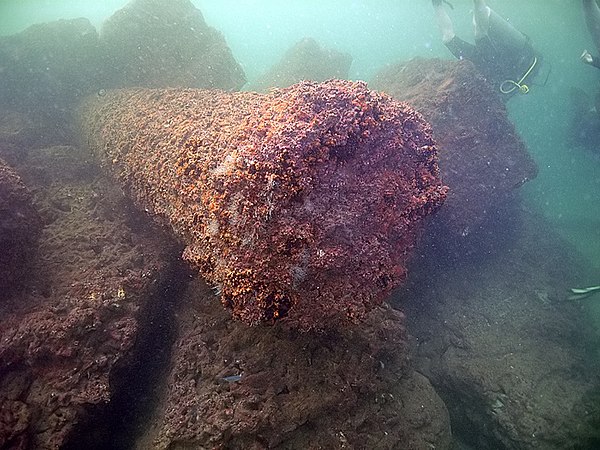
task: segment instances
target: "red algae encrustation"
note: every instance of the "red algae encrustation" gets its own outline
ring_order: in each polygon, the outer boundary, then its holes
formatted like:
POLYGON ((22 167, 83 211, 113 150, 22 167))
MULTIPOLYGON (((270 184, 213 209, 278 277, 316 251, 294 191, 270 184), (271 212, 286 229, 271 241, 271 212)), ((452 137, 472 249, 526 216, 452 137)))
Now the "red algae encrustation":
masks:
POLYGON ((82 109, 82 136, 137 204, 157 220, 170 225, 186 246, 183 256, 214 286, 224 306, 232 311, 233 316, 249 324, 270 323, 282 318, 303 330, 326 327, 345 320, 359 321, 405 278, 407 259, 422 226, 422 219, 443 204, 447 190, 439 179, 436 148, 428 125, 412 107, 366 88, 366 83, 332 80, 321 83, 304 82, 265 94, 184 89, 132 89, 108 91, 104 96, 91 98, 82 109))

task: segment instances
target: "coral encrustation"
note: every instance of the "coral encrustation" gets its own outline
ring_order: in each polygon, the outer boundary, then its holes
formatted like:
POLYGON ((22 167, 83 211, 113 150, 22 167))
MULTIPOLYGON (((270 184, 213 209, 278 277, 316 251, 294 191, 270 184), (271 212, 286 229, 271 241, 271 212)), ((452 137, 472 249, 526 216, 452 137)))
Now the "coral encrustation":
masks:
POLYGON ((184 255, 215 288, 224 306, 232 311, 234 317, 250 324, 271 323, 282 318, 303 330, 328 326, 347 320, 358 321, 405 278, 407 259, 422 226, 422 219, 443 204, 447 190, 438 178, 437 151, 427 123, 412 107, 366 88, 366 83, 332 80, 321 83, 304 82, 266 94, 182 89, 131 89, 110 91, 100 97, 91 98, 82 109, 82 136, 139 206, 161 222, 169 224, 186 246, 184 255))

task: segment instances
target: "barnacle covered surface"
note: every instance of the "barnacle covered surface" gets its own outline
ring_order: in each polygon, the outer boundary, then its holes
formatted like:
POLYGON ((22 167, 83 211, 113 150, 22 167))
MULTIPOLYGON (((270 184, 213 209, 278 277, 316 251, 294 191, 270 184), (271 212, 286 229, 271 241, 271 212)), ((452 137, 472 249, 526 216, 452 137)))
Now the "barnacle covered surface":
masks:
POLYGON ((367 89, 364 83, 333 80, 323 83, 305 82, 266 94, 174 89, 136 89, 108 91, 104 96, 91 98, 82 109, 82 136, 124 186, 137 204, 163 223, 168 223, 187 246, 183 254, 220 294, 223 305, 245 323, 271 322, 284 317, 303 329, 318 328, 342 319, 359 320, 405 278, 405 263, 420 228, 421 220, 442 205, 447 190, 439 181, 436 150, 427 124, 413 108, 367 89))

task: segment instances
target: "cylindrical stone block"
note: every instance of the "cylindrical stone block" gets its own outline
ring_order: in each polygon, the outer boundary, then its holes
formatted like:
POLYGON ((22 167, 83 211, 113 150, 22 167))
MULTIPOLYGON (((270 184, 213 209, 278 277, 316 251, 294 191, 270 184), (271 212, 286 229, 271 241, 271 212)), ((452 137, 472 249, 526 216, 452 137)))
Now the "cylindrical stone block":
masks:
POLYGON ((428 126, 419 114, 407 105, 367 89, 365 83, 333 80, 322 83, 305 82, 266 94, 180 89, 135 89, 108 91, 102 96, 91 98, 82 109, 82 136, 138 206, 163 223, 170 225, 186 247, 183 256, 203 275, 235 317, 249 324, 270 323, 282 318, 301 329, 321 328, 347 320, 357 321, 378 304, 402 281, 406 272, 406 262, 425 217, 442 205, 447 190, 439 180, 436 149, 428 126))

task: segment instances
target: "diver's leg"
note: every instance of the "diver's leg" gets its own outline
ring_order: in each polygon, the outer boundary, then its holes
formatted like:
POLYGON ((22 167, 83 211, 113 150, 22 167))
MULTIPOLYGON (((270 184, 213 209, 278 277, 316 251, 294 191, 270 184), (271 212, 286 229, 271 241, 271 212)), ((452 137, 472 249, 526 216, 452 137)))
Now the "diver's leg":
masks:
POLYGON ((528 38, 511 24, 486 5, 485 0, 474 0, 473 21, 475 28, 476 41, 484 38, 488 38, 493 47, 499 52, 508 51, 520 51, 529 47, 530 45, 528 38))
POLYGON ((447 12, 446 9, 442 3, 442 1, 434 1, 433 2, 435 17, 438 27, 442 35, 442 41, 445 45, 452 40, 455 36, 455 34, 452 21, 447 12))
POLYGON ((475 30, 475 39, 477 40, 484 37, 488 35, 490 20, 491 9, 486 5, 485 0, 474 0, 473 19, 473 23, 475 30))
POLYGON ((436 21, 442 35, 442 41, 444 44, 456 58, 460 60, 465 59, 474 60, 476 53, 476 49, 474 45, 464 41, 455 34, 452 21, 444 5, 442 0, 433 0, 433 4, 436 21))
POLYGON ((586 24, 590 34, 598 51, 600 52, 600 9, 597 4, 595 0, 583 0, 582 3, 586 24))

